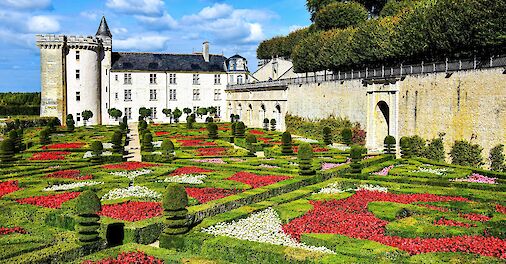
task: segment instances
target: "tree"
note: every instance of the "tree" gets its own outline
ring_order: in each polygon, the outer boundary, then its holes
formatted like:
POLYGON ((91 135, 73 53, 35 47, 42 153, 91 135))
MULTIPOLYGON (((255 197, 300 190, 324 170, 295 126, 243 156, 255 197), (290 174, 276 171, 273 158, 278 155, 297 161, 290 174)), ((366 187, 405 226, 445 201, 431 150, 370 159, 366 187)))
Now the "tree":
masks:
POLYGON ((244 138, 245 136, 245 129, 246 127, 244 123, 242 122, 237 122, 235 128, 235 136, 238 138, 244 138))
POLYGON ((396 138, 390 135, 388 136, 386 136, 384 140, 384 153, 388 155, 395 155, 396 151, 396 138))
POLYGON ((271 131, 276 131, 276 121, 275 119, 271 119, 270 122, 271 127, 271 131))
POLYGON ((445 160, 445 152, 442 135, 439 136, 441 137, 432 139, 425 149, 424 151, 424 155, 423 155, 425 158, 441 162, 445 160))
POLYGON ((205 121, 207 123, 213 123, 214 121, 213 117, 209 116, 208 116, 205 121))
POLYGON ((86 126, 87 121, 93 117, 93 115, 92 111, 88 110, 86 110, 82 112, 82 117, 84 122, 84 126, 86 126))
POLYGON ((76 198, 75 205, 75 211, 77 212, 76 223, 75 228, 77 232, 78 241, 82 244, 90 244, 100 240, 98 230, 100 227, 99 221, 101 217, 97 214, 101 209, 101 203, 98 197, 95 192, 88 190, 83 192, 76 198))
POLYGON ((323 134, 324 144, 327 145, 332 145, 332 135, 330 127, 324 127, 323 130, 323 134))
POLYGON ((191 223, 188 216, 188 211, 186 208, 188 205, 188 197, 185 189, 183 186, 176 183, 170 183, 167 187, 162 200, 162 204, 164 211, 164 218, 165 216, 164 224, 165 228, 160 235, 159 239, 161 248, 175 249, 177 250, 183 249, 184 245, 184 238, 181 236, 185 234, 190 230, 191 223))
POLYGON ((240 120, 240 116, 237 114, 236 113, 234 117, 235 121, 235 122, 239 122, 240 120))
POLYGON ((50 133, 52 133, 56 132, 56 125, 57 127, 60 123, 58 118, 50 118, 48 121, 47 126, 49 130, 50 133))
POLYGON ((145 120, 141 120, 138 124, 138 129, 140 134, 145 130, 147 129, 148 125, 146 121, 145 120))
POLYGON ((69 132, 73 132, 75 129, 75 122, 72 114, 68 114, 66 117, 66 121, 67 129, 69 132))
POLYGON ((230 114, 230 118, 232 124, 233 123, 235 122, 235 114, 230 114))
POLYGON ((354 26, 362 23, 368 19, 368 15, 367 11, 364 6, 356 2, 334 2, 324 7, 317 12, 314 18, 315 26, 319 29, 324 30, 328 30, 336 28, 346 28, 350 26, 354 26))
POLYGON ((192 109, 186 107, 186 108, 183 109, 183 111, 187 116, 188 118, 189 114, 193 113, 192 112, 192 109))
POLYGON ((175 156, 175 154, 174 156, 175 148, 173 142, 169 139, 164 139, 161 145, 162 155, 164 159, 165 160, 170 161, 174 160, 175 156))
POLYGON ((162 112, 165 116, 169 118, 170 125, 171 123, 172 125, 173 114, 171 109, 168 109, 166 108, 162 110, 162 112))
POLYGON ((217 124, 213 123, 209 123, 207 126, 208 134, 209 139, 218 139, 218 128, 217 124))
POLYGON ((355 174, 361 173, 362 169, 362 165, 361 162, 363 158, 363 155, 366 151, 366 149, 360 146, 355 146, 352 146, 350 150, 350 157, 352 162, 350 165, 352 174, 353 173, 357 173, 355 174))
POLYGON ((180 122, 179 121, 179 119, 182 115, 182 111, 176 107, 173 112, 173 116, 176 123, 180 122))
POLYGON ((119 131, 115 131, 112 136, 111 141, 111 142, 113 145, 113 152, 122 154, 124 152, 122 138, 123 136, 121 132, 119 131))
POLYGON ((146 107, 141 107, 139 110, 139 116, 140 120, 138 121, 145 120, 148 116, 149 118, 152 114, 152 113, 151 109, 145 108, 146 107))
POLYGON ((315 171, 312 167, 313 150, 312 146, 308 143, 300 143, 297 155, 299 160, 299 174, 302 175, 314 175, 315 171))
POLYGON ((118 121, 119 119, 123 114, 121 111, 115 108, 112 108, 108 110, 108 114, 113 118, 118 121))
POLYGON ((198 118, 203 118, 203 116, 208 114, 208 109, 204 107, 200 108, 197 109, 197 115, 200 117, 198 118))
POLYGON ((142 150, 146 152, 153 152, 153 146, 152 139, 153 141, 153 136, 150 132, 146 132, 145 134, 144 132, 142 143, 142 150))
POLYGON ((450 155, 452 160, 452 164, 460 165, 462 166, 466 166, 479 167, 484 164, 483 159, 481 155, 483 148, 476 144, 474 145, 464 140, 456 141, 455 142, 451 150, 450 155))
POLYGON ((344 128, 341 132, 341 136, 344 144, 349 145, 351 145, 352 141, 352 130, 349 128, 344 128))
POLYGON ((39 140, 41 145, 45 146, 50 144, 51 142, 50 136, 50 132, 49 128, 47 128, 42 130, 41 129, 39 136, 39 140))
POLYGON ((209 107, 208 110, 210 115, 214 115, 215 118, 217 114, 217 107, 211 106, 213 107, 209 107))
POLYGON ((282 150, 281 151, 283 155, 288 155, 293 154, 292 142, 292 138, 290 133, 286 131, 282 134, 281 141, 282 145, 281 146, 282 150))
POLYGON ((103 146, 102 142, 98 141, 93 141, 91 144, 92 155, 91 160, 92 163, 101 163, 102 159, 103 146))
POLYGON ((12 139, 8 138, 7 138, 0 142, 0 161, 3 163, 7 164, 12 162, 16 160, 14 159, 15 155, 15 143, 12 139))
POLYGON ((186 125, 188 129, 193 129, 193 126, 195 122, 195 115, 193 114, 191 114, 187 116, 186 121, 186 125))
POLYGON ((255 156, 256 148, 254 144, 257 143, 257 139, 255 135, 251 134, 248 134, 245 139, 247 148, 249 151, 249 155, 251 156, 255 156))
POLYGON ((19 153, 20 151, 22 138, 20 138, 18 133, 17 130, 10 130, 8 134, 8 138, 12 140, 14 143, 14 149, 15 153, 19 153))
POLYGON ((506 169, 505 160, 504 149, 504 145, 501 144, 496 146, 490 150, 489 159, 491 166, 490 165, 491 170, 500 172, 504 172, 506 169))

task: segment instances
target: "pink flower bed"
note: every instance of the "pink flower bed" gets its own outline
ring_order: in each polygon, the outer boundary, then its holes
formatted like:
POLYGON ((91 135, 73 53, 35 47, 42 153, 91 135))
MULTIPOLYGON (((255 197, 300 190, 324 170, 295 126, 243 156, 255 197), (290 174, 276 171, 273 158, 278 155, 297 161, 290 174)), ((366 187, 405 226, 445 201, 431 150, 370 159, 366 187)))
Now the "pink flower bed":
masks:
POLYGON ((496 180, 498 179, 485 176, 475 173, 474 173, 472 174, 466 178, 460 178, 454 179, 451 181, 460 182, 481 183, 486 184, 497 184, 496 180))
POLYGON ((385 176, 388 175, 389 171, 395 167, 394 165, 389 165, 391 166, 386 167, 381 170, 377 172, 372 173, 375 175, 381 176, 385 176))
POLYGON ((81 176, 79 170, 62 170, 64 171, 59 171, 52 173, 49 174, 44 177, 49 178, 68 179, 79 180, 88 180, 92 179, 92 175, 89 175, 81 176))
POLYGON ((247 184, 253 187, 253 188, 257 188, 265 186, 289 179, 292 177, 286 176, 262 175, 258 175, 253 173, 247 172, 238 172, 231 177, 227 178, 227 180, 231 180, 247 184))
POLYGON ((211 159, 195 159, 191 160, 194 162, 203 163, 222 164, 227 164, 223 159, 219 158, 213 158, 211 159))
POLYGON ((342 163, 328 163, 326 162, 322 163, 322 165, 321 170, 326 171, 324 170, 328 170, 345 165, 351 163, 351 159, 348 158, 346 162, 342 163))
POLYGON ((79 196, 80 192, 69 192, 67 193, 63 193, 45 196, 39 196, 31 197, 20 199, 17 200, 18 203, 23 204, 29 204, 43 207, 52 208, 60 208, 63 203, 75 198, 79 196))
POLYGON ((8 181, 4 182, 0 182, 0 198, 10 193, 20 190, 20 189, 18 186, 18 181, 8 181))
POLYGON ((496 211, 503 214, 506 214, 506 206, 500 205, 501 204, 496 204, 496 211))
POLYGON ((199 167, 192 166, 188 166, 186 167, 182 167, 177 169, 170 174, 170 176, 186 175, 191 174, 196 174, 213 172, 213 170, 204 169, 199 167))

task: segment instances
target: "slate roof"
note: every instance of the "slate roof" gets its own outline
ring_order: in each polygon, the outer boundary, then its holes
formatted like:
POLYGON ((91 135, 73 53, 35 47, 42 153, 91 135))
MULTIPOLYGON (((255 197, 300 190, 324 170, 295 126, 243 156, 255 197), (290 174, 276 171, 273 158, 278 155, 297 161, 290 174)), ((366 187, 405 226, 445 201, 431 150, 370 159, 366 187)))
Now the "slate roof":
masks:
POLYGON ((101 22, 97 31, 96 36, 101 36, 112 37, 112 35, 109 29, 105 16, 103 16, 101 22))
POLYGON ((202 54, 170 54, 148 53, 116 52, 112 52, 112 70, 121 71, 150 71, 199 72, 225 72, 225 68, 224 64, 227 58, 221 55, 210 55, 209 62, 205 62, 202 54))

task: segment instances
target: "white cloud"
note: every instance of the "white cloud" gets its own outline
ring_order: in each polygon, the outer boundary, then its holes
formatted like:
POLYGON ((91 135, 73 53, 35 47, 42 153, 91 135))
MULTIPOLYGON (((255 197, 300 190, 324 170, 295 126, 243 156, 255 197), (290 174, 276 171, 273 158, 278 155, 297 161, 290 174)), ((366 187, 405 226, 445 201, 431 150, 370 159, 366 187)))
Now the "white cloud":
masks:
POLYGON ((216 3, 216 4, 210 7, 206 7, 201 10, 198 14, 198 17, 205 19, 215 19, 219 18, 224 17, 232 13, 233 9, 232 6, 225 4, 216 3))
POLYGON ((54 33, 59 31, 60 29, 60 25, 57 19, 53 17, 49 16, 34 16, 30 18, 29 18, 27 22, 27 28, 29 32, 36 33, 54 33))
POLYGON ((109 8, 120 13, 136 14, 140 15, 155 16, 160 16, 163 14, 164 4, 164 0, 107 0, 106 5, 109 8))
POLYGON ((128 33, 128 29, 122 27, 120 28, 113 28, 111 29, 113 36, 119 36, 124 35, 128 33))
POLYGON ((243 40, 246 42, 257 42, 262 40, 266 37, 265 36, 263 32, 262 25, 258 23, 253 23, 249 24, 249 29, 250 35, 245 39, 243 40))
POLYGON ((95 11, 84 11, 80 13, 80 17, 81 16, 90 20, 98 20, 99 16, 99 12, 95 11))
POLYGON ((0 5, 3 6, 18 9, 46 9, 51 7, 51 0, 0 0, 0 5))
POLYGON ((146 26, 152 29, 162 30, 173 29, 177 27, 178 26, 178 22, 167 13, 165 11, 164 13, 161 17, 141 16, 136 16, 136 19, 146 26))
POLYGON ((165 49, 170 38, 165 36, 157 35, 151 34, 153 35, 148 35, 136 36, 124 39, 114 39, 114 49, 125 50, 145 51, 149 51, 164 50, 165 49))

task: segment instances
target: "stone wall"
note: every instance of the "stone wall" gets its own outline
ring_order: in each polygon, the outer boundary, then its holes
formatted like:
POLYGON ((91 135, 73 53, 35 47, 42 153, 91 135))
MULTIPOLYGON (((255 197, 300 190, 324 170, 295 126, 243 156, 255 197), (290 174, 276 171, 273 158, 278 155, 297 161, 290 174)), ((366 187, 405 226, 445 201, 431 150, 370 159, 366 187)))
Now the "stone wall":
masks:
POLYGON ((65 69, 64 56, 62 48, 42 48, 40 53, 41 69, 41 117, 57 117, 64 122, 66 112, 65 108, 66 104, 65 99, 65 69))

